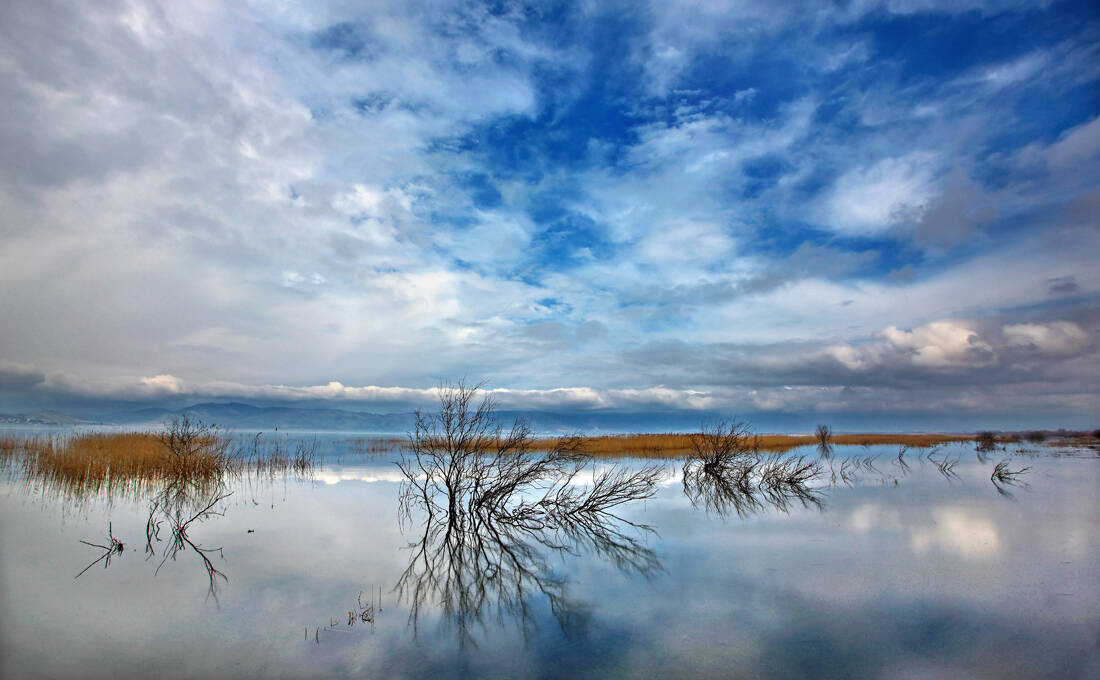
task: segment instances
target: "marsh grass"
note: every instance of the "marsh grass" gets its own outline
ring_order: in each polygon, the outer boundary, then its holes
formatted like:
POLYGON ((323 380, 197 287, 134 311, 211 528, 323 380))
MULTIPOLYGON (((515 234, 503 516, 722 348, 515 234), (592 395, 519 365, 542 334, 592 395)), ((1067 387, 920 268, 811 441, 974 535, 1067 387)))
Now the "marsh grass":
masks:
POLYGON ((384 438, 355 438, 347 440, 348 446, 352 453, 362 455, 386 455, 394 452, 400 449, 406 442, 406 438, 392 437, 384 438))
MULTIPOLYGON (((694 440, 699 434, 679 433, 659 434, 631 434, 581 437, 579 447, 584 454, 595 457, 623 457, 668 459, 689 457, 695 453, 694 440)), ((948 443, 972 441, 975 436, 963 434, 835 434, 830 432, 828 441, 831 447, 841 445, 901 445, 911 448, 931 448, 948 443)), ((783 453, 804 445, 820 445, 819 436, 815 435, 755 435, 755 443, 758 451, 783 453)), ((542 450, 552 448, 557 440, 553 438, 537 439, 532 448, 542 450)))
POLYGON ((192 489, 212 488, 231 476, 253 475, 268 476, 285 473, 310 474, 321 464, 315 442, 277 440, 270 442, 262 441, 259 435, 246 442, 236 441, 213 427, 182 418, 159 432, 79 433, 49 436, 0 435, 0 461, 9 474, 17 474, 35 482, 44 490, 59 496, 76 500, 103 493, 113 497, 120 495, 146 496, 168 486, 192 489))

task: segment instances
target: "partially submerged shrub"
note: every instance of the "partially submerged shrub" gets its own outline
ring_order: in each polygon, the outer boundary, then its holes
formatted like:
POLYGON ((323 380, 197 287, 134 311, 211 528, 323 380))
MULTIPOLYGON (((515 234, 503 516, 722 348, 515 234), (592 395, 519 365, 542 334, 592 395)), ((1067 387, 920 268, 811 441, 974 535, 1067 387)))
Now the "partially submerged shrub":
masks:
POLYGON ((993 451, 996 447, 996 436, 994 432, 990 431, 981 431, 976 435, 975 440, 976 450, 981 451, 993 451))
POLYGON ((720 423, 693 436, 693 454, 683 463, 682 478, 684 493, 694 505, 701 505, 723 517, 732 510, 742 517, 771 506, 785 513, 795 499, 803 505, 821 506, 819 494, 808 485, 820 477, 823 471, 820 462, 802 456, 789 458, 777 453, 761 455, 760 440, 744 422, 720 423))
POLYGON ((410 603, 409 623, 416 629, 421 607, 428 603, 444 613, 440 623, 455 628, 461 645, 473 640, 474 629, 494 620, 487 612, 495 611, 499 620, 515 615, 522 627, 530 626, 531 598, 543 595, 566 635, 583 623, 580 606, 568 598, 564 580, 553 577, 547 554, 566 555, 588 549, 622 569, 647 574, 660 568, 655 554, 640 541, 649 528, 631 524, 609 512, 624 503, 653 496, 664 470, 654 465, 637 470, 613 466, 594 476, 590 484, 580 484, 578 476, 591 462, 580 453, 577 437, 559 438, 548 451, 537 450, 528 424, 517 420, 508 431, 494 422, 492 398, 479 396, 479 386, 459 385, 439 387, 440 412, 416 415, 414 428, 398 465, 405 477, 399 493, 403 531, 413 523, 414 516, 424 521, 409 564, 396 586, 400 597, 410 603))
POLYGON ((572 483, 589 461, 581 454, 579 437, 561 437, 547 450, 536 449, 529 424, 517 419, 507 431, 493 418, 494 403, 491 396, 479 397, 480 386, 469 387, 463 383, 439 387, 440 412, 428 415, 418 411, 408 445, 398 464, 407 481, 401 496, 403 513, 407 518, 414 507, 456 518, 465 513, 488 513, 498 518, 521 515, 552 523, 554 515, 604 512, 626 501, 653 496, 664 469, 651 465, 631 473, 617 467, 603 473, 582 491, 572 483))
POLYGON ((1012 459, 1006 459, 997 463, 994 468, 990 478, 995 483, 1012 483, 1016 481, 1018 477, 1028 471, 1031 467, 1024 467, 1014 471, 1009 468, 1012 459))
POLYGON ((748 460, 756 459, 760 450, 759 439, 753 432, 750 426, 745 423, 733 421, 731 422, 720 422, 710 427, 703 427, 699 433, 691 435, 692 452, 690 458, 700 463, 706 472, 719 472, 741 467, 748 460))

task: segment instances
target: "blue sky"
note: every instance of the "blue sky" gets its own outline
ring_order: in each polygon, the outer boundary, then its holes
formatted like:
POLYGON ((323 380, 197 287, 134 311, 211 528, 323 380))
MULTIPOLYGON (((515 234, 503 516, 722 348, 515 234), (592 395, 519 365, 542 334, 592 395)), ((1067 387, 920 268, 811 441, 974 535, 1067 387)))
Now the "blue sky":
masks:
POLYGON ((9 1, 0 12, 1 143, 0 174, 0 405, 8 410, 102 400, 152 404, 214 398, 312 402, 382 411, 423 404, 440 379, 486 379, 506 407, 575 409, 698 409, 734 413, 923 414, 930 426, 947 413, 1088 425, 1100 417, 1100 267, 1100 15, 1091 2, 941 2, 935 1, 562 3, 394 2, 104 2, 76 8, 67 3, 9 1))

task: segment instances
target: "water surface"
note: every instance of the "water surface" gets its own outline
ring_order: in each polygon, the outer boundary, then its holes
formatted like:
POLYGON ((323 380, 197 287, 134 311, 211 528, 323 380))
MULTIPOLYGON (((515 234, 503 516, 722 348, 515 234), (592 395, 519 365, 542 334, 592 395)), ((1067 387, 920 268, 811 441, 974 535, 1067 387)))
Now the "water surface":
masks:
MULTIPOLYGON (((679 463, 670 460, 657 496, 618 507, 617 516, 586 527, 483 527, 459 540, 425 516, 400 517, 398 503, 402 477, 390 455, 346 454, 335 439, 325 441, 326 463, 312 478, 232 479, 225 497, 191 522, 173 551, 173 520, 149 493, 65 498, 15 475, 0 486, 1 577, 0 675, 7 677, 787 677, 1100 677, 1100 540, 1097 528, 1100 460, 1094 451, 1015 453, 1011 468, 1030 467, 1018 484, 996 487, 989 479, 994 464, 1012 454, 1014 447, 979 459, 971 445, 942 446, 930 461, 913 449, 897 461, 898 447, 837 447, 825 466, 856 456, 871 463, 834 480, 823 474, 809 498, 761 499, 737 507, 685 488, 679 463), (107 529, 124 547, 73 578, 106 552, 80 541, 111 547, 107 529)), ((178 523, 202 510, 202 498, 176 512, 178 523)))

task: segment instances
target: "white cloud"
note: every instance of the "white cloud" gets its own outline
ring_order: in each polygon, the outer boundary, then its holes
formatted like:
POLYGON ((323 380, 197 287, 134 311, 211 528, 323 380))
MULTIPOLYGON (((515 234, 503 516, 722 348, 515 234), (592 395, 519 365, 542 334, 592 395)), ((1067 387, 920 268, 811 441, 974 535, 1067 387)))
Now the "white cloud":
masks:
POLYGON ((935 368, 942 368, 963 365, 979 365, 990 361, 993 348, 964 322, 954 321, 936 321, 908 331, 900 330, 892 326, 884 330, 881 335, 892 347, 900 350, 908 356, 914 365, 935 368))
POLYGON ((829 203, 831 225, 839 234, 862 235, 878 233, 907 218, 922 211, 936 191, 933 181, 937 155, 927 152, 915 152, 904 156, 883 159, 870 166, 851 170, 838 179, 829 203))
POLYGON ((929 526, 915 528, 911 533, 909 541, 910 548, 917 554, 924 554, 933 549, 955 554, 966 559, 987 559, 998 554, 1002 548, 1000 534, 995 523, 986 518, 976 516, 970 508, 937 508, 932 511, 933 523, 929 526))
POLYGON ((1089 334, 1074 322, 1057 321, 1046 324, 1030 323, 1008 325, 1003 328, 1003 332, 1009 344, 1034 348, 1041 352, 1051 354, 1068 354, 1080 350, 1089 343, 1089 334))

